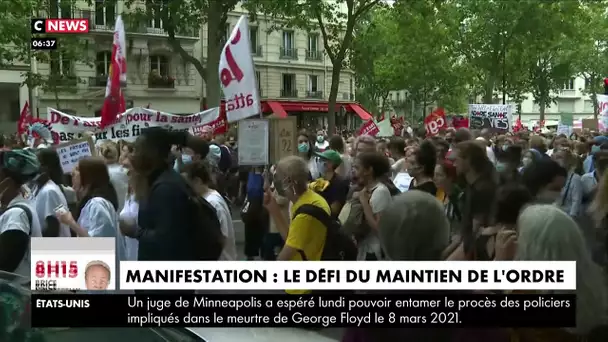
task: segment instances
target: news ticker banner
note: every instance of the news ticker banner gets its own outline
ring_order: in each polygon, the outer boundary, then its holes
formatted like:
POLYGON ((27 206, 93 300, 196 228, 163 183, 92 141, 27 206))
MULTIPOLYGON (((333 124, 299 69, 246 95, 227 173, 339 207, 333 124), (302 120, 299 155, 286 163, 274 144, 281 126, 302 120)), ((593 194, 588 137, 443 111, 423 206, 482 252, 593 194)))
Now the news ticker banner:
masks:
POLYGON ((120 263, 120 280, 119 289, 124 290, 275 290, 296 289, 319 290, 530 290, 576 290, 576 263, 572 261, 532 262, 525 261, 457 262, 442 261, 430 262, 378 261, 371 262, 341 261, 298 262, 294 261, 249 261, 177 262, 128 261, 120 263))
POLYGON ((576 314, 575 295, 554 294, 550 295, 514 294, 510 295, 441 293, 411 294, 400 293, 387 295, 358 294, 346 295, 309 295, 295 296, 283 294, 246 295, 228 294, 193 295, 175 294, 109 294, 80 295, 32 294, 32 327, 246 327, 401 327, 408 326, 477 327, 574 327, 576 314), (112 314, 100 316, 101 312, 112 314))
POLYGON ((113 290, 117 288, 118 273, 116 269, 115 244, 115 238, 86 237, 76 238, 62 238, 58 237, 48 238, 40 238, 32 237, 31 242, 31 259, 32 263, 31 272, 31 290, 42 291, 89 290, 113 290))

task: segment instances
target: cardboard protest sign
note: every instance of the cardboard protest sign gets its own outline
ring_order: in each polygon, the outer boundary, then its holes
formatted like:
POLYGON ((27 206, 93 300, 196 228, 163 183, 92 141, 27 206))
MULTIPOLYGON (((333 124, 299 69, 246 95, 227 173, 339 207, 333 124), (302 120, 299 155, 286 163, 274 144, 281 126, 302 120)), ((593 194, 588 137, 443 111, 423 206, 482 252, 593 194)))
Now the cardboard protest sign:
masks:
POLYGON ((95 133, 95 141, 108 140, 117 141, 121 140, 130 141, 134 141, 140 134, 142 129, 150 127, 159 126, 174 130, 192 131, 193 127, 207 124, 217 119, 219 115, 219 108, 214 108, 190 115, 175 115, 145 108, 137 107, 128 110, 119 116, 116 121, 103 129, 100 128, 101 118, 82 117, 70 115, 51 108, 47 109, 47 121, 53 134, 54 143, 59 144, 83 137, 83 132, 90 132, 95 133))
POLYGON ((55 146, 55 149, 58 153, 62 169, 64 173, 71 173, 81 159, 88 157, 95 156, 96 154, 95 146, 91 138, 86 139, 75 139, 65 143, 55 146))
POLYGON ((296 155, 297 151, 297 117, 288 117, 284 118, 270 119, 270 148, 271 162, 276 163, 283 158, 289 156, 296 155))
POLYGON ((592 119, 582 119, 582 127, 583 129, 587 129, 593 131, 597 131, 598 129, 598 120, 592 119))
POLYGON ((469 104, 469 128, 474 129, 482 129, 486 128, 499 133, 505 133, 511 130, 512 124, 512 109, 511 105, 491 104, 469 104))

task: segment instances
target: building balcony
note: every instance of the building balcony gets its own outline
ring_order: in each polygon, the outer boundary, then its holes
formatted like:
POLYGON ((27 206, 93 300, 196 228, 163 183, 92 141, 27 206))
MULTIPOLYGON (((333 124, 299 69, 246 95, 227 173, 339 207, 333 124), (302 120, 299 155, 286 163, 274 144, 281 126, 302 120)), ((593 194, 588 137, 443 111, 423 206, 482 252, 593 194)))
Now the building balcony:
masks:
POLYGON ((296 59, 298 58, 297 51, 297 50, 298 49, 281 47, 280 50, 280 58, 285 59, 296 59))
POLYGON ((582 97, 582 94, 578 91, 574 89, 563 89, 558 93, 558 97, 563 98, 577 98, 582 97))
POLYGON ((298 96, 297 90, 290 90, 282 89, 281 92, 281 97, 286 98, 297 98, 298 96))
POLYGON ((171 76, 150 75, 148 79, 148 88, 161 89, 174 89, 175 87, 175 80, 176 79, 171 76))
POLYGON ((252 55, 257 57, 261 57, 262 55, 262 46, 260 45, 258 46, 252 46, 252 55))
MULTIPOLYGON (((90 32, 113 32, 117 14, 110 12, 98 12, 92 9, 83 9, 75 11, 75 15, 80 18, 84 18, 89 19, 89 26, 90 32)), ((122 16, 127 18, 125 24, 125 29, 127 32, 134 33, 160 35, 167 35, 166 30, 162 26, 162 21, 159 19, 144 21, 140 21, 136 22, 132 20, 128 20, 128 13, 122 16)), ((182 29, 176 33, 177 36, 199 38, 199 31, 192 29, 182 29)))
POLYGON ((315 61, 322 61, 323 53, 322 51, 314 50, 306 50, 306 60, 315 61))
POLYGON ((308 98, 321 99, 323 98, 323 92, 321 91, 307 91, 306 93, 306 97, 308 98))

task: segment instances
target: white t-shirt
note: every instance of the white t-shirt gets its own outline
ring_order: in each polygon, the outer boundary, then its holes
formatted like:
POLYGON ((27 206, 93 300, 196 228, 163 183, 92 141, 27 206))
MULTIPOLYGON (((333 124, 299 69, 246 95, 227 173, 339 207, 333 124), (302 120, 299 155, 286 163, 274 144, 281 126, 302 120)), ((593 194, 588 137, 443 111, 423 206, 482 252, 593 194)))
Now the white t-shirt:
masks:
POLYGON ((94 197, 87 202, 81 211, 78 223, 82 228, 87 230, 90 237, 114 237, 116 244, 116 256, 117 260, 126 260, 126 244, 125 239, 119 229, 118 214, 111 203, 107 200, 101 197, 94 197))
POLYGON ((119 164, 111 164, 113 165, 108 165, 108 169, 110 180, 116 192, 118 199, 118 204, 119 206, 118 211, 120 212, 124 206, 124 203, 127 195, 129 179, 128 180, 127 170, 119 164))
POLYGON ((226 239, 225 245, 219 260, 230 261, 237 260, 237 253, 236 248, 235 233, 231 215, 228 205, 222 196, 216 190, 212 190, 203 197, 215 208, 221 227, 222 233, 226 239))
MULTIPOLYGON (((138 203, 135 200, 134 195, 130 195, 132 196, 128 196, 124 203, 124 206, 119 216, 120 218, 129 220, 133 220, 137 223, 139 207, 138 203)), ((137 261, 138 251, 138 240, 130 237, 125 237, 126 250, 126 254, 127 260, 132 261, 137 261)))
POLYGON ((317 150, 321 151, 325 151, 329 146, 329 142, 325 140, 324 141, 320 143, 318 142, 319 141, 315 142, 315 146, 317 150))
MULTIPOLYGON (((377 183, 372 190, 372 193, 370 199, 370 205, 373 213, 377 214, 387 209, 392 201, 392 197, 388 188, 383 183, 377 183)), ((375 254, 377 259, 381 260, 382 251, 379 239, 375 231, 372 230, 368 236, 363 240, 361 242, 358 247, 358 253, 357 260, 365 260, 368 253, 369 254, 375 254)))
MULTIPOLYGON (((58 185, 51 180, 50 180, 42 186, 42 188, 34 190, 32 194, 34 195, 33 201, 39 221, 40 227, 42 227, 43 231, 47 228, 45 220, 49 216, 55 217, 55 209, 60 206, 64 206, 64 208, 68 209, 68 203, 66 198, 58 185)), ((60 224, 59 237, 71 237, 71 232, 69 226, 64 224, 60 224)))
MULTIPOLYGON (((17 230, 22 231, 32 237, 42 237, 40 222, 36 213, 34 206, 21 195, 17 195, 9 204, 6 211, 0 215, 0 234, 10 230, 17 230), (21 208, 9 208, 17 204, 27 206, 30 210, 32 217, 32 225, 30 226, 27 213, 21 208)), ((30 259, 31 243, 27 248, 25 255, 13 273, 29 278, 31 275, 31 257, 30 259)))

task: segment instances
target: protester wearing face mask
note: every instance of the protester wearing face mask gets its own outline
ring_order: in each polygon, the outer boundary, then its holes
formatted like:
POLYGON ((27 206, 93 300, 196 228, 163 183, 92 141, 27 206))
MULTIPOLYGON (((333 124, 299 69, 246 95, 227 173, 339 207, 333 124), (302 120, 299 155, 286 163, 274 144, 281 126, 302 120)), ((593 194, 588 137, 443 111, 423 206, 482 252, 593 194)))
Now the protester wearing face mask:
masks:
POLYGON ((331 150, 327 150, 322 153, 317 153, 320 162, 319 167, 319 172, 323 175, 309 185, 310 189, 320 194, 327 202, 330 205, 332 216, 337 217, 345 202, 348 194, 349 186, 349 181, 343 178, 336 173, 337 168, 343 163, 340 155, 337 151, 331 150))
POLYGON ((329 146, 329 142, 326 141, 325 135, 323 131, 318 131, 317 133, 315 146, 315 150, 319 152, 324 152, 329 146))
POLYGON ((516 145, 508 146, 510 145, 503 145, 502 149, 505 150, 501 153, 496 165, 496 170, 498 174, 499 178, 499 184, 505 184, 519 181, 521 175, 519 169, 521 163, 522 157, 521 159, 522 150, 520 146, 516 145))
POLYGON ((522 158, 522 168, 521 166, 520 172, 522 172, 536 162, 541 160, 542 159, 543 159, 542 155, 538 150, 534 149, 528 149, 524 154, 522 158))
MULTIPOLYGON (((317 261, 321 259, 325 242, 327 228, 318 220, 307 214, 297 214, 299 209, 305 206, 311 206, 317 208, 326 215, 330 215, 330 208, 326 201, 318 194, 308 188, 308 178, 309 174, 306 161, 299 157, 291 156, 282 159, 277 165, 274 180, 274 186, 279 195, 288 199, 293 205, 291 209, 291 219, 289 223, 282 214, 281 207, 277 204, 269 189, 264 196, 264 204, 283 238, 285 243, 277 258, 278 261, 317 261)), ((287 293, 294 294, 308 293, 308 290, 286 290, 287 293)))
POLYGON ((12 150, 0 152, 0 204, 4 211, 0 216, 0 271, 15 273, 29 278, 31 265, 30 254, 30 237, 42 237, 40 222, 35 209, 24 197, 23 185, 39 173, 39 163, 36 156, 28 150, 12 150))
POLYGON ((308 166, 310 174, 310 180, 318 178, 320 174, 318 170, 318 164, 317 159, 314 155, 314 150, 312 149, 312 145, 310 141, 309 136, 306 130, 301 130, 297 138, 298 147, 298 156, 302 158, 307 161, 308 166))

